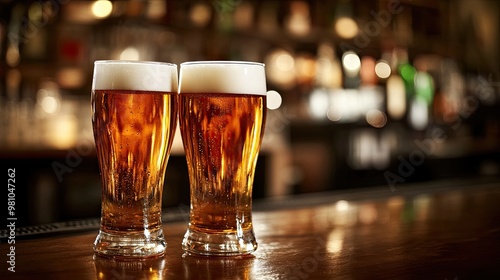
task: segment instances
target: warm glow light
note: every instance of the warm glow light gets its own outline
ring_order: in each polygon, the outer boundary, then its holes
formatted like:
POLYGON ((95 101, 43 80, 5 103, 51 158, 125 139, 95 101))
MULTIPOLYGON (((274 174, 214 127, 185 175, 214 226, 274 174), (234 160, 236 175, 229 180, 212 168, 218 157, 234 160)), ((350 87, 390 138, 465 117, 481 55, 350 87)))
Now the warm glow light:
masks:
POLYGON ((63 88, 77 88, 81 86, 85 83, 85 75, 81 68, 74 67, 70 67, 66 68, 63 68, 57 72, 57 81, 59 85, 63 88))
POLYGON ((383 112, 379 110, 374 109, 369 111, 366 114, 366 119, 367 123, 376 128, 380 128, 384 127, 387 122, 387 116, 383 112))
POLYGON ((377 82, 377 77, 375 73, 375 70, 376 62, 374 58, 370 56, 363 56, 361 59, 361 64, 360 75, 361 81, 363 85, 375 85, 377 82))
POLYGON ((340 200, 336 203, 336 207, 335 205, 337 211, 347 211, 349 208, 349 203, 345 200, 340 200))
POLYGON ((19 87, 22 79, 22 75, 20 70, 18 69, 11 69, 6 72, 6 82, 8 93, 9 95, 9 91, 20 88, 19 87))
POLYGON ((48 130, 51 132, 48 136, 50 144, 54 147, 60 149, 68 149, 75 146, 78 139, 78 120, 75 116, 71 115, 61 115, 54 118, 48 123, 48 130))
POLYGON ((294 86, 296 77, 294 61, 292 54, 285 50, 281 49, 271 51, 265 60, 267 76, 270 81, 284 88, 290 88, 294 86))
POLYGON ((267 108, 271 110, 273 110, 277 109, 281 106, 282 102, 282 98, 280 94, 276 91, 272 90, 267 92, 267 108))
POLYGON ((404 82, 400 76, 390 76, 387 82, 387 110, 391 118, 396 119, 401 119, 406 112, 406 96, 404 82))
POLYGON ((282 71, 289 71, 293 69, 294 67, 294 60, 292 56, 288 53, 282 53, 278 55, 276 59, 276 66, 282 71))
POLYGON ((352 225, 356 224, 358 220, 357 214, 357 208, 355 204, 351 205, 348 201, 344 200, 340 200, 331 206, 331 224, 338 226, 343 226, 352 225))
POLYGON ((61 107, 60 100, 59 85, 52 81, 45 81, 41 83, 40 88, 36 94, 36 100, 38 104, 44 113, 51 114, 58 113, 61 107))
POLYGON ((396 209, 404 207, 405 202, 405 198, 402 196, 391 196, 387 201, 387 206, 389 209, 393 209, 396 208, 396 209))
POLYGON ((139 60, 140 56, 138 51, 136 48, 132 47, 128 47, 121 52, 120 56, 120 60, 139 60))
POLYGON ((375 67, 375 72, 378 77, 382 79, 384 79, 388 78, 391 74, 391 70, 390 65, 385 61, 382 60, 378 61, 375 67))
MULTIPOLYGON (((93 11, 93 5, 97 2, 93 1, 67 1, 64 7, 60 7, 57 11, 61 11, 61 15, 64 22, 80 23, 85 24, 94 23, 97 18, 93 11)), ((97 4, 100 5, 102 4, 97 4)))
POLYGON ((378 215, 377 209, 376 209, 375 205, 371 204, 367 204, 359 207, 359 221, 364 224, 371 224, 377 221, 378 215))
POLYGON ((237 6, 234 12, 233 17, 233 21, 236 28, 241 30, 246 29, 248 29, 252 27, 254 14, 254 8, 251 3, 247 2, 243 2, 237 6))
POLYGON ((321 119, 325 118, 329 105, 329 101, 328 92, 324 90, 318 88, 313 91, 310 96, 309 103, 309 110, 312 117, 317 119, 321 119))
POLYGON ((191 9, 189 15, 191 21, 197 26, 201 27, 206 26, 209 22, 211 18, 211 12, 210 5, 209 7, 207 3, 199 3, 194 4, 194 5, 191 9))
POLYGON ((347 75, 352 77, 358 74, 361 66, 361 61, 358 55, 351 51, 345 52, 342 58, 342 64, 345 70, 347 75))
POLYGON ((49 90, 43 88, 37 91, 37 101, 38 103, 41 107, 44 112, 49 114, 53 114, 57 112, 59 108, 59 101, 54 95, 54 93, 49 90))
POLYGON ((342 17, 336 20, 334 27, 335 31, 341 38, 348 39, 354 38, 357 35, 358 31, 358 27, 356 22, 351 18, 347 17, 342 17))
POLYGON ((318 58, 316 62, 316 82, 318 86, 323 87, 330 88, 334 89, 342 87, 342 70, 339 62, 338 62, 333 44, 327 43, 321 43, 318 48, 318 58))
POLYGON ((313 57, 305 56, 307 55, 303 55, 296 57, 296 58, 294 63, 296 72, 297 80, 302 83, 309 83, 314 80, 314 79, 316 75, 316 61, 313 57))
POLYGON ((93 3, 91 10, 92 8, 92 10, 93 15, 97 18, 104 18, 108 17, 111 13, 113 8, 113 5, 111 1, 105 0, 98 0, 93 3))
POLYGON ((18 65, 20 61, 20 55, 18 47, 14 45, 9 45, 6 52, 6 61, 9 66, 14 67, 18 65))
POLYGON ((344 228, 337 228, 329 232, 326 247, 327 252, 333 254, 339 253, 342 251, 344 238, 344 228))
POLYGON ((305 35, 309 32, 310 28, 310 23, 309 8, 308 3, 300 1, 295 1, 291 3, 291 9, 290 14, 286 22, 287 27, 290 32, 297 35, 305 35))
POLYGON ((43 110, 47 113, 52 114, 56 112, 58 108, 58 104, 59 104, 57 99, 51 96, 46 96, 41 100, 40 104, 43 110))
POLYGON ((146 13, 148 17, 148 18, 155 19, 159 19, 166 14, 167 5, 166 1, 148 1, 147 11, 146 13))

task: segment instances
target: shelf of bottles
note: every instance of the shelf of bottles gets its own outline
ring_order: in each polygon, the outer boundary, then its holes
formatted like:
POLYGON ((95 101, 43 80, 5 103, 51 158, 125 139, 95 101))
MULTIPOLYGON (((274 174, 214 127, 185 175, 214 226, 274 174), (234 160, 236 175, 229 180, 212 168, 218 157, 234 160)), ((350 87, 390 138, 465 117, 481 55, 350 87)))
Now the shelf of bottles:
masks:
MULTIPOLYGON (((407 142, 394 127, 398 124, 412 139, 431 136, 436 125, 456 134, 463 133, 465 120, 484 107, 498 107, 499 94, 498 69, 498 38, 489 34, 499 34, 498 14, 500 6, 492 1, 469 2, 384 0, 372 1, 349 0, 327 1, 255 1, 233 0, 199 1, 87 1, 42 0, 38 1, 0 1, 2 20, 0 24, 0 113, 1 117, 0 145, 3 150, 69 149, 78 146, 93 147, 89 100, 93 60, 100 59, 154 60, 178 63, 189 60, 252 60, 266 63, 269 93, 268 98, 269 115, 266 142, 273 142, 273 134, 281 134, 292 123, 329 124, 333 130, 336 126, 351 125, 361 129, 353 129, 350 145, 353 154, 368 154, 364 150, 391 150, 407 142), (460 30, 471 25, 473 34, 464 35, 460 30), (381 131, 392 131, 390 135, 380 136, 381 131), (394 136, 400 143, 394 145, 394 136)), ((498 134, 499 124, 495 120, 488 133, 498 134)), ((355 161, 361 167, 368 160, 355 161)))

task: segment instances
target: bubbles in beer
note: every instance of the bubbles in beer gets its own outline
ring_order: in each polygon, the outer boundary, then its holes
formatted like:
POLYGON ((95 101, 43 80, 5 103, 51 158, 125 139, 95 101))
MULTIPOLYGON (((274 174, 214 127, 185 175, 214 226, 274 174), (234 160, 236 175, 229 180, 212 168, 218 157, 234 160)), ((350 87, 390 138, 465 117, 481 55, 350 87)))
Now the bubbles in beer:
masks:
POLYGON ((177 93, 173 92, 130 91, 114 90, 96 90, 94 93, 95 111, 99 118, 94 118, 93 126, 96 137, 96 146, 103 179, 103 211, 102 224, 105 229, 114 231, 134 229, 138 231, 144 230, 144 218, 135 219, 130 217, 141 217, 145 215, 144 208, 148 208, 147 214, 148 228, 155 228, 161 225, 161 197, 163 186, 163 178, 177 121, 177 93), (134 103, 134 114, 125 108, 134 103))
POLYGON ((179 97, 181 131, 184 143, 190 176, 193 209, 191 219, 191 225, 199 229, 210 230, 236 231, 251 228, 251 196, 255 164, 259 150, 265 119, 265 96, 223 93, 200 94, 196 93, 181 93, 179 97))

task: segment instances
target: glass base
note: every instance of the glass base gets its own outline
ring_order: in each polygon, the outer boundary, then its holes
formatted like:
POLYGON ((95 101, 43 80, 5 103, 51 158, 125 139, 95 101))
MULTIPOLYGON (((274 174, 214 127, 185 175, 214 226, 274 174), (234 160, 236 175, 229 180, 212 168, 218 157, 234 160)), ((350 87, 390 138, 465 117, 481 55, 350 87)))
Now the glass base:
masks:
POLYGON ((123 258, 151 258, 163 256, 167 247, 161 227, 159 230, 146 232, 122 233, 112 233, 101 230, 99 232, 94 243, 94 252, 98 255, 105 257, 125 259, 123 258))
POLYGON ((232 233, 208 233, 197 231, 189 227, 184 236, 182 244, 183 250, 189 253, 200 255, 213 256, 239 256, 253 253, 257 248, 257 244, 253 230, 243 231, 242 234, 232 233))

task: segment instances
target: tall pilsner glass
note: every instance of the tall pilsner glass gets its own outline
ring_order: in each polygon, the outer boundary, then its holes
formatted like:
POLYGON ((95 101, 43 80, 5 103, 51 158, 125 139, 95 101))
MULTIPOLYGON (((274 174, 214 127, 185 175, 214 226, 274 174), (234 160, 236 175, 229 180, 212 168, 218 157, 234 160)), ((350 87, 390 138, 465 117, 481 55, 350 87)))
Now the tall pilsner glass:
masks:
POLYGON ((249 62, 234 62, 206 61, 204 62, 187 62, 180 65, 179 96, 179 123, 187 161, 190 185, 190 222, 182 243, 183 249, 189 253, 205 255, 217 255, 226 256, 250 254, 258 248, 252 225, 252 190, 255 168, 263 134, 266 115, 266 84, 264 64, 249 62))
POLYGON ((91 98, 92 108, 92 122, 102 182, 102 202, 100 231, 94 243, 94 252, 99 255, 116 258, 146 258, 164 255, 166 244, 162 230, 162 195, 165 173, 177 121, 177 66, 173 64, 155 62, 109 61, 95 61, 91 98))

